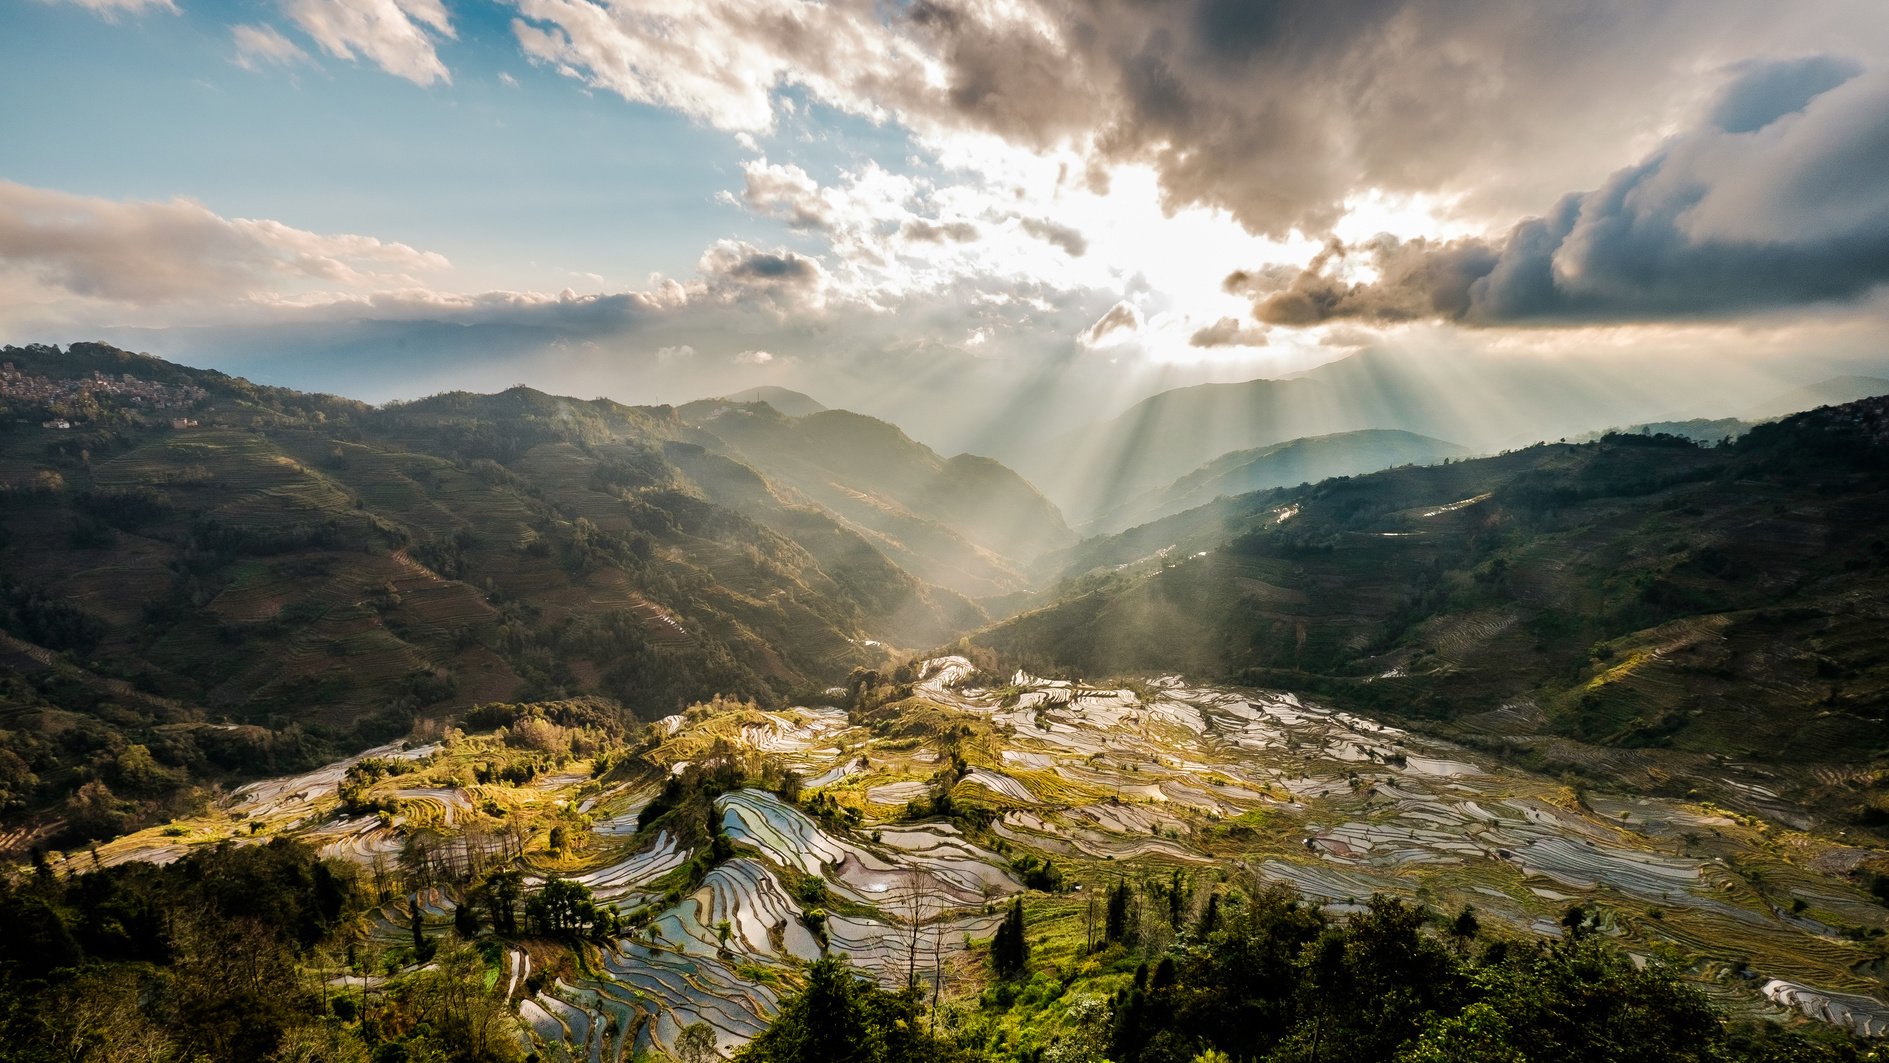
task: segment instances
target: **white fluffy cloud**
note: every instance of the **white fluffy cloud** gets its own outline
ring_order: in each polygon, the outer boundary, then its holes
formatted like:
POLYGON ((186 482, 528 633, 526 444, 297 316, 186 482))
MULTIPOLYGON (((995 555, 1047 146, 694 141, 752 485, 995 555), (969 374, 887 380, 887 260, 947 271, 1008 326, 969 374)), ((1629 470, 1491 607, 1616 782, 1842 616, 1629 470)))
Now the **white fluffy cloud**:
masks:
POLYGON ((442 0, 284 0, 283 7, 285 15, 329 55, 348 60, 365 59, 388 73, 422 86, 451 82, 451 74, 436 52, 437 39, 456 36, 442 0))
POLYGON ((227 219, 192 200, 180 198, 162 202, 116 201, 0 181, 0 278, 11 277, 10 290, 30 283, 45 294, 137 304, 187 300, 226 301, 275 296, 311 285, 340 288, 386 287, 418 284, 418 275, 450 266, 444 256, 367 236, 318 234, 269 220, 227 219))
POLYGON ((871 0, 555 0, 511 0, 522 17, 514 22, 515 35, 528 57, 632 101, 668 107, 726 131, 755 133, 772 129, 775 118, 774 90, 790 85, 804 86, 819 97, 857 113, 883 118, 887 113, 877 101, 901 99, 941 87, 938 63, 914 42, 888 32, 871 0))

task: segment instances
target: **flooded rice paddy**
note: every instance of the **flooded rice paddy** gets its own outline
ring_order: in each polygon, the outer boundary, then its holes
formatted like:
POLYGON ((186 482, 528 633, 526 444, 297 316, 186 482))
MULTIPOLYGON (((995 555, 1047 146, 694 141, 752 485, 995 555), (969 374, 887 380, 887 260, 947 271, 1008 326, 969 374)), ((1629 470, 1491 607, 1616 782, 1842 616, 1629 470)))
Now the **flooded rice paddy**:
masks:
MULTIPOLYGON (((837 952, 891 984, 928 980, 975 961, 964 952, 994 931, 1005 900, 1023 890, 1012 857, 1053 857, 1069 881, 1096 889, 1124 874, 1171 873, 1281 884, 1341 912, 1388 892, 1450 911, 1465 904, 1518 930, 1554 935, 1568 906, 1585 904, 1626 951, 1671 962, 1730 1004, 1804 1014, 1869 1034, 1889 1033, 1889 991, 1875 975, 1889 914, 1843 874, 1871 852, 1696 804, 1612 795, 1589 795, 1368 718, 1324 708, 1288 693, 1208 689, 1171 676, 1127 691, 1015 674, 1001 690, 974 688, 967 660, 929 661, 918 694, 987 725, 996 748, 980 745, 954 775, 936 747, 878 736, 830 707, 759 713, 730 732, 733 741, 792 767, 809 795, 824 790, 864 815, 857 828, 832 825, 763 790, 741 789, 717 798, 714 815, 738 855, 712 868, 686 896, 663 889, 696 852, 669 834, 637 831, 651 785, 599 788, 577 773, 541 782, 544 800, 572 801, 592 833, 579 866, 556 869, 642 924, 600 951, 586 973, 523 998, 529 956, 511 953, 507 981, 536 1037, 593 1062, 628 1060, 642 1048, 672 1048, 683 1027, 707 1022, 726 1051, 762 1029, 811 959, 837 952), (902 822, 907 805, 939 795, 991 812, 989 829, 972 836, 944 819, 902 822)), ((262 826, 238 838, 302 835, 326 854, 365 863, 395 858, 410 830, 451 831, 472 806, 470 793, 439 787, 402 791, 400 815, 343 816, 334 793, 349 762, 235 791, 221 813, 262 826)), ((150 831, 101 847, 99 861, 165 860, 214 837, 195 830, 150 831)), ((426 924, 445 930, 455 901, 435 894, 420 897, 426 924)), ((380 918, 390 936, 410 932, 401 907, 380 918)), ((367 755, 420 759, 432 749, 384 747, 367 755)), ((690 725, 671 717, 658 732, 681 744, 690 725)))

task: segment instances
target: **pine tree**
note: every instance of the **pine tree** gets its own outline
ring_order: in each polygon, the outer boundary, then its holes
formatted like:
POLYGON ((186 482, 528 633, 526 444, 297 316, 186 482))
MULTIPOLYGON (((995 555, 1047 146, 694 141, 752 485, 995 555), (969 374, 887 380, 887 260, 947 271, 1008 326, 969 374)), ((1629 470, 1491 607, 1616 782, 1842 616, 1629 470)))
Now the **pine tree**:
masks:
POLYGON ((1124 880, 1118 880, 1117 884, 1111 889, 1108 900, 1105 924, 1105 940, 1112 943, 1126 941, 1130 932, 1130 920, 1132 901, 1132 890, 1124 880))
POLYGON ((1028 947, 1023 909, 1020 899, 1014 901, 992 940, 991 951, 992 962, 998 976, 1007 979, 1021 975, 1027 967, 1028 947))
POLYGON ((415 959, 421 963, 430 959, 432 953, 424 934, 423 912, 417 892, 410 902, 410 928, 415 959))

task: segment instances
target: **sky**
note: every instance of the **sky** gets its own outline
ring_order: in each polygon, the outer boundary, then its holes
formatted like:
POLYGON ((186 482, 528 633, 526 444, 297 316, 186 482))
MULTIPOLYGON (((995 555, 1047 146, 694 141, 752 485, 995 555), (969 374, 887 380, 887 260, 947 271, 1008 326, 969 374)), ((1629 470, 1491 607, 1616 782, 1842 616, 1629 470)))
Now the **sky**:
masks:
POLYGON ((1795 382, 1889 366, 1889 27, 1881 0, 1352 0, 1323 4, 1235 0, 15 0, 0 9, 0 341, 99 339, 268 382, 382 400, 522 383, 580 397, 671 403, 771 383, 893 420, 942 449, 999 450, 1115 412, 1162 387, 1287 375, 1369 348, 1435 359, 1547 359, 1623 374, 1656 360, 1668 380, 1795 382))

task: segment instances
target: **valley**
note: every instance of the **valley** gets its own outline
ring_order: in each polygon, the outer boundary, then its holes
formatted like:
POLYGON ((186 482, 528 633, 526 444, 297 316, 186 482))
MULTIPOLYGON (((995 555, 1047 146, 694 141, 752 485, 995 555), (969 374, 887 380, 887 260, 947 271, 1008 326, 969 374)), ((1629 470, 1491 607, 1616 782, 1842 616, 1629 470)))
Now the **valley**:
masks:
POLYGON ((186 904, 208 867, 275 866, 329 915, 270 962, 343 1041, 433 1051, 417 1000, 475 1000, 476 1034, 452 1025, 457 1052, 616 1061, 763 1052, 837 970, 863 974, 877 1001, 967 1059, 1192 1059, 1141 1044, 1166 1021, 1132 1000, 1186 1000, 1214 948, 1290 950, 1275 1059, 1323 1029, 1313 942, 1384 933, 1453 972, 1436 985, 1601 976, 1625 1002, 1700 1016, 1702 1032, 1842 1050, 1889 1034, 1889 736, 1883 733, 1887 401, 1873 398, 1768 422, 1683 420, 1476 457, 1441 438, 1373 427, 1235 450, 1118 501, 1076 530, 1028 480, 989 458, 939 455, 890 425, 780 390, 652 408, 532 392, 452 393, 381 407, 272 389, 95 345, 7 349, 24 370, 93 373, 57 394, 73 429, 16 417, 0 434, 0 802, 20 933, 58 926, 107 964, 134 957, 188 980, 195 945, 138 916, 119 941, 116 889, 186 904), (158 419, 137 405, 147 393, 188 403, 158 419))
MULTIPOLYGON (((907 697, 852 714, 830 707, 708 706, 654 723, 635 756, 612 765, 578 760, 521 786, 467 781, 465 767, 493 754, 488 740, 454 730, 437 742, 369 752, 403 766, 354 800, 385 802, 378 819, 345 812, 335 792, 347 765, 243 788, 210 812, 67 856, 71 867, 176 858, 189 846, 298 837, 376 877, 426 864, 413 851, 504 850, 503 831, 516 829, 527 884, 554 875, 584 885, 625 927, 560 961, 527 942, 504 963, 514 970, 558 962, 560 972, 534 990, 511 987, 534 1044, 563 1046, 573 1058, 621 1060, 650 1047, 673 1050, 683 1028, 706 1022, 725 1051, 759 1033, 814 958, 839 954, 894 987, 913 977, 952 1000, 981 982, 980 958, 1006 900, 1022 894, 1034 925, 1048 928, 1035 954, 1073 980, 1068 995, 1103 991, 1113 976, 1086 958, 1082 905, 1120 879, 1189 881, 1200 893, 1280 885, 1337 914, 1389 893, 1446 913, 1471 905, 1493 934, 1559 936, 1569 907, 1579 906, 1603 938, 1641 960, 1669 964, 1732 1010, 1812 1017, 1869 1037, 1889 1032, 1889 1006, 1878 999, 1889 911, 1852 874, 1879 854, 1704 803, 1597 795, 1483 760, 1477 754, 1284 692, 1201 687, 1171 676, 1120 689, 1026 676, 984 677, 962 656, 925 661, 907 697), (792 774, 791 800, 748 784, 710 798, 714 828, 638 820, 664 782, 717 757, 745 761, 750 776, 792 774)), ((453 906, 478 903, 443 870, 411 901, 395 898, 372 924, 362 948, 405 948, 408 904, 422 903, 427 934, 450 936, 453 906)))

